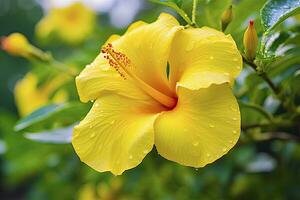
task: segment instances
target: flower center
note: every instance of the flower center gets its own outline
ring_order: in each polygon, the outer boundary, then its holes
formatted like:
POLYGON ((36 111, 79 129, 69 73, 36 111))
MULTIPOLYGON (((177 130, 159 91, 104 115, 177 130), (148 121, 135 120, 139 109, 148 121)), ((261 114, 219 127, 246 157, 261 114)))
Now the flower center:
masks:
POLYGON ((122 77, 126 80, 128 76, 129 77, 136 82, 137 86, 139 87, 145 92, 163 105, 168 108, 174 108, 177 102, 177 100, 162 93, 146 83, 135 74, 130 71, 131 63, 130 59, 124 54, 120 52, 115 51, 112 46, 113 45, 109 43, 104 47, 102 48, 101 52, 105 54, 104 57, 105 58, 109 61, 109 65, 113 67, 120 75, 122 77))

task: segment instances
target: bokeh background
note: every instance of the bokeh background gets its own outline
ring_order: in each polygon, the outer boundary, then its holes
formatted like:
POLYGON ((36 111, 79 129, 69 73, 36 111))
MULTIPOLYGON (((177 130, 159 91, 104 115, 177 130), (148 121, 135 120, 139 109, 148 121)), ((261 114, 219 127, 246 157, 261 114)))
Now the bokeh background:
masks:
MULTIPOLYGON (((154 149, 139 166, 126 172, 121 176, 114 176, 109 173, 99 173, 90 168, 80 161, 74 151, 71 144, 59 144, 39 142, 25 138, 23 134, 14 131, 14 125, 21 118, 15 103, 14 88, 17 81, 34 68, 30 62, 22 58, 13 57, 0 50, 0 176, 0 199, 7 200, 17 200, 21 199, 36 200, 54 200, 64 199, 94 200, 98 199, 111 200, 159 199, 168 200, 203 199, 207 200, 222 199, 271 199, 275 200, 300 199, 300 146, 297 141, 283 140, 275 140, 257 141, 242 135, 241 141, 226 156, 204 168, 197 169, 181 166, 160 157, 154 149)), ((65 6, 71 3, 71 0, 0 0, 0 37, 15 32, 22 33, 35 45, 52 53, 54 57, 80 69, 91 62, 99 52, 101 46, 110 35, 116 33, 124 33, 127 26, 135 20, 154 21, 161 12, 173 12, 165 7, 157 5, 141 0, 81 0, 97 14, 96 27, 92 35, 80 44, 67 44, 61 41, 42 42, 36 37, 35 27, 48 10, 57 7, 65 6)), ((241 44, 242 32, 247 24, 247 19, 258 16, 258 8, 252 8, 257 11, 244 17, 245 23, 239 25, 235 37, 240 47, 241 44)), ((258 117, 250 112, 243 116, 256 119, 258 117)), ((239 84, 243 84, 246 71, 239 79, 239 84)), ((299 69, 299 64, 296 63, 294 72, 299 69)), ((262 91, 267 87, 263 86, 258 91, 262 91)), ((252 92, 260 97, 257 91, 252 92)))

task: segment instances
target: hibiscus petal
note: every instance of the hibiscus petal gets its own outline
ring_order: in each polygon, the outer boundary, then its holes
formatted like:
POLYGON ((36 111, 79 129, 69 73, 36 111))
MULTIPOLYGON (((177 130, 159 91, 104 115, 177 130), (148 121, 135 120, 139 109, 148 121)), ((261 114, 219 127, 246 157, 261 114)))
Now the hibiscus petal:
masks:
MULTIPOLYGON (((178 23, 175 18, 167 14, 162 14, 157 21, 151 24, 140 21, 136 22, 131 25, 123 36, 114 35, 110 37, 106 43, 112 43, 114 48, 129 57, 134 66, 132 68, 133 73, 156 89, 168 95, 173 95, 169 88, 169 84, 167 79, 166 72, 167 60, 169 55, 171 43, 174 35, 179 28, 178 23)), ((101 93, 109 91, 129 97, 138 97, 142 99, 150 98, 131 80, 129 79, 124 80, 108 63, 108 61, 103 56, 102 52, 93 62, 92 64, 87 66, 76 78, 76 82, 77 88, 81 101, 86 102, 90 100, 95 100, 101 93)))
POLYGON ((169 56, 171 48, 171 44, 176 33, 182 28, 174 17, 168 14, 164 13, 161 14, 156 22, 150 24, 146 24, 139 22, 133 26, 134 29, 130 28, 130 30, 126 32, 126 34, 119 39, 112 42, 114 48, 123 53, 131 60, 132 66, 132 71, 141 79, 146 83, 150 85, 154 88, 170 96, 175 94, 170 89, 169 83, 166 72, 167 63, 169 56))
MULTIPOLYGON (((147 99, 151 98, 147 95, 130 80, 125 80, 109 65, 107 60, 103 56, 101 53, 91 64, 86 66, 84 70, 80 74, 80 75, 76 77, 76 84, 78 93, 81 101, 86 102, 97 99, 100 95, 107 92, 111 92, 132 98, 136 99, 138 98, 143 99, 147 99)), ((120 38, 120 35, 113 35, 107 40, 106 44, 112 42, 120 38)))
POLYGON ((153 123, 157 116, 158 111, 161 109, 160 106, 150 101, 138 101, 123 96, 107 94, 96 100, 92 108, 84 120, 81 121, 79 125, 75 127, 72 140, 72 143, 76 152, 82 161, 99 172, 110 171, 116 175, 122 174, 126 170, 137 166, 143 159, 147 153, 151 151, 154 141, 153 123))
POLYGON ((178 84, 192 89, 204 88, 209 86, 214 83, 218 84, 226 82, 232 82, 240 73, 242 66, 242 59, 240 54, 233 39, 229 36, 224 35, 223 33, 207 27, 196 29, 186 29, 181 31, 175 36, 170 57, 170 65, 171 67, 170 78, 173 89, 179 80, 178 84))
POLYGON ((207 88, 202 88, 198 90, 192 90, 182 87, 178 88, 179 101, 175 109, 160 115, 155 122, 154 126, 155 134, 155 144, 159 153, 165 158, 187 166, 198 167, 202 167, 216 160, 228 152, 235 144, 239 138, 240 130, 240 117, 239 108, 236 100, 232 93, 229 84, 226 83, 219 85, 214 84, 207 88))

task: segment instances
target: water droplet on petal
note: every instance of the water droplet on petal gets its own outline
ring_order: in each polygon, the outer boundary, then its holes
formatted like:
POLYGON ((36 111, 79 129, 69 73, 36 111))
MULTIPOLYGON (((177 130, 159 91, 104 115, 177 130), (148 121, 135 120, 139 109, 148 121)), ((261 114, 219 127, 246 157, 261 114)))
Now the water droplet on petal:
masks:
POLYGON ((237 109, 236 108, 231 106, 230 108, 232 111, 236 111, 237 109))
POLYGON ((216 127, 212 124, 209 124, 210 129, 211 128, 212 128, 216 127))
POLYGON ((234 118, 231 119, 235 121, 238 119, 234 117, 234 118))
POLYGON ((143 153, 146 154, 148 153, 148 150, 144 150, 143 153))
POLYGON ((199 143, 200 142, 196 141, 193 143, 193 147, 194 145, 195 147, 199 145, 199 143))
POLYGON ((93 125, 90 125, 89 128, 93 128, 93 125))
POLYGON ((212 60, 215 58, 212 56, 209 57, 211 61, 212 60))
POLYGON ((236 134, 238 132, 235 130, 233 130, 232 133, 236 134))
POLYGON ((239 66, 237 66, 238 71, 240 69, 242 68, 239 66))
POLYGON ((234 58, 233 61, 238 61, 238 59, 236 58, 234 58))
POLYGON ((208 157, 212 156, 208 153, 205 155, 208 157))
POLYGON ((195 168, 196 171, 198 171, 198 168, 195 168))
POLYGON ((227 151, 227 148, 223 148, 222 151, 225 152, 227 151))
POLYGON ((226 72, 222 74, 226 75, 224 76, 229 76, 230 74, 226 72))
POLYGON ((233 141, 231 140, 228 142, 231 144, 233 144, 233 141))
POLYGON ((112 124, 116 123, 115 122, 115 120, 113 120, 109 123, 112 124))
POLYGON ((130 154, 129 159, 133 159, 133 156, 131 155, 130 154))
POLYGON ((194 47, 194 42, 189 42, 185 50, 187 51, 191 51, 194 47))
POLYGON ((94 138, 95 137, 95 133, 92 133, 90 136, 90 138, 94 138))
POLYGON ((97 103, 96 102, 95 107, 98 107, 100 105, 97 103))

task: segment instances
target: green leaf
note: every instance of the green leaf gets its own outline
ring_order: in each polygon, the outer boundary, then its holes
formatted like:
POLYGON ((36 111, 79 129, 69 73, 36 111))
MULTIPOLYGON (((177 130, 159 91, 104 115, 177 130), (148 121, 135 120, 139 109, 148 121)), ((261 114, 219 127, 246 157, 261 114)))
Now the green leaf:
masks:
POLYGON ((297 14, 300 13, 300 1, 298 0, 268 0, 261 10, 261 21, 264 28, 264 31, 267 33, 271 31, 273 29, 279 24, 289 17, 297 14))
POLYGON ((15 128, 16 131, 24 131, 37 132, 43 130, 52 129, 54 125, 57 127, 61 127, 72 124, 78 121, 83 118, 88 111, 90 106, 77 102, 68 102, 70 103, 58 104, 54 104, 42 107, 19 121, 16 123, 15 128))
POLYGON ((37 133, 27 133, 23 136, 25 136, 25 138, 35 141, 45 143, 63 144, 70 143, 71 141, 72 134, 74 126, 75 125, 72 125, 64 128, 56 129, 48 131, 45 131, 37 133))

